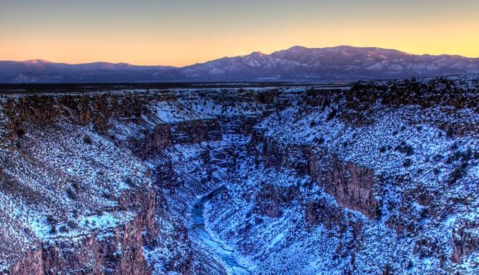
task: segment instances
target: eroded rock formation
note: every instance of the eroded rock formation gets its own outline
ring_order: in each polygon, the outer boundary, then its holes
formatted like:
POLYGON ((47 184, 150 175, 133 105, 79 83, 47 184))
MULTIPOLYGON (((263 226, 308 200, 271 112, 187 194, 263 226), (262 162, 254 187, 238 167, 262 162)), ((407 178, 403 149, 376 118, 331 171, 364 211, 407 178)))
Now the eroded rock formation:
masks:
POLYGON ((476 137, 477 106, 470 104, 478 95, 476 76, 458 78, 413 80, 356 85, 348 90, 334 90, 315 87, 290 87, 243 89, 224 89, 109 91, 82 93, 14 94, 1 96, 0 113, 1 152, 0 157, 0 271, 10 274, 228 274, 232 273, 269 274, 453 274, 475 274, 478 270, 477 173, 479 165, 479 143, 476 137), (204 237, 192 229, 199 214, 204 220, 204 237), (203 214, 193 213, 193 207, 205 195, 203 214))

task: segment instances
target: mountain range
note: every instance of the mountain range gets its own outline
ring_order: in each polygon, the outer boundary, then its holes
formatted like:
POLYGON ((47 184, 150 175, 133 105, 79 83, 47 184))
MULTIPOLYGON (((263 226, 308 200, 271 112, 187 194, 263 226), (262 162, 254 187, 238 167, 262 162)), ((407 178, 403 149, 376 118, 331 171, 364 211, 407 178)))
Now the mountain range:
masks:
POLYGON ((377 48, 362 48, 347 46, 342 46, 326 48, 309 48, 296 46, 285 50, 279 51, 269 54, 254 52, 248 55, 233 57, 226 57, 203 63, 183 67, 161 66, 140 66, 123 63, 115 63, 99 62, 83 64, 77 64, 53 63, 45 60, 15 61, 0 61, 0 83, 77 83, 122 82, 233 82, 237 81, 258 82, 308 82, 341 83, 362 80, 392 79, 414 77, 428 77, 461 74, 479 73, 479 58, 470 58, 454 55, 414 55, 396 50, 377 48))

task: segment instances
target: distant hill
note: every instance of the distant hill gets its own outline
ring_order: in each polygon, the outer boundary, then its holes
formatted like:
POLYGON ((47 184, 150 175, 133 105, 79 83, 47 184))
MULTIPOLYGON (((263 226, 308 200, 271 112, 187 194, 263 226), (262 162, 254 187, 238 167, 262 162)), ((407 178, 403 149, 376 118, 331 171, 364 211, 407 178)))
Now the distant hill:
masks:
POLYGON ((395 50, 376 48, 362 48, 347 46, 342 46, 327 48, 308 48, 296 46, 289 49, 267 54, 256 52, 243 56, 227 57, 199 64, 179 68, 168 66, 138 66, 125 63, 114 63, 100 62, 74 65, 62 63, 54 63, 43 60, 33 60, 20 62, 12 61, 0 61, 0 83, 85 83, 114 82, 170 82, 175 81, 188 82, 253 81, 344 82, 348 82, 360 80, 391 79, 414 77, 430 77, 459 74, 479 73, 479 59, 452 55, 414 55, 395 50))

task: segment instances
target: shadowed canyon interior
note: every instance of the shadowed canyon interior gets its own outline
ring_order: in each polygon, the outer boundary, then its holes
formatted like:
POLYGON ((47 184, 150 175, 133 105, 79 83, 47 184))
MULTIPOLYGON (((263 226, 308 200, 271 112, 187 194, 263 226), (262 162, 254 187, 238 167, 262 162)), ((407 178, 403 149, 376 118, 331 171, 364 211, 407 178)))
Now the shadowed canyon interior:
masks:
POLYGON ((103 88, 75 93, 71 91, 46 92, 19 90, 0 95, 0 273, 11 274, 479 274, 479 200, 477 195, 479 172, 479 76, 468 76, 372 82, 345 87, 297 86, 226 88, 138 89, 103 88))

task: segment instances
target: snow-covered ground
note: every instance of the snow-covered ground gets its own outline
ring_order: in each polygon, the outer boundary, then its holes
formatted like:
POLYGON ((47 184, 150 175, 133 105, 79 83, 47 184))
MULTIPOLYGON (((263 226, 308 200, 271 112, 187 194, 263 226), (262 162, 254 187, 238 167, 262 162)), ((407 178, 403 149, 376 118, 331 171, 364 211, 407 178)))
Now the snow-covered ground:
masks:
MULTIPOLYGON (((154 230, 142 231, 142 251, 153 274, 379 274, 476 274, 479 270, 479 201, 476 194, 479 186, 478 77, 473 75, 443 79, 425 79, 390 82, 364 83, 347 90, 301 87, 189 89, 166 91, 126 91, 85 95, 41 95, 47 104, 39 107, 36 96, 2 96, 0 107, 1 150, 0 155, 0 271, 20 259, 25 252, 41 244, 66 240, 79 241, 86 236, 94 236, 99 241, 108 239, 113 231, 137 220, 145 209, 128 206, 140 191, 156 193, 154 230), (43 116, 42 111, 56 116, 51 120, 43 116)), ((112 253, 119 258, 129 250, 125 245, 117 245, 112 253)))

